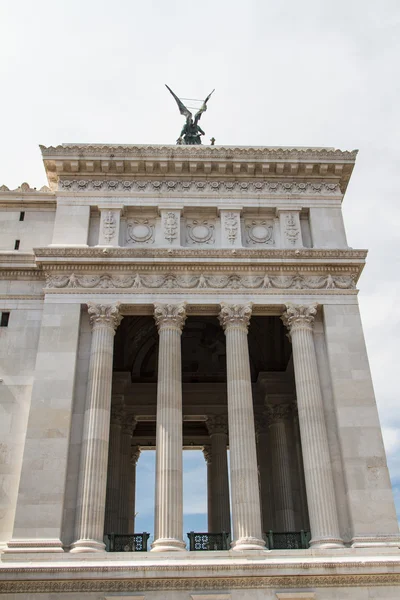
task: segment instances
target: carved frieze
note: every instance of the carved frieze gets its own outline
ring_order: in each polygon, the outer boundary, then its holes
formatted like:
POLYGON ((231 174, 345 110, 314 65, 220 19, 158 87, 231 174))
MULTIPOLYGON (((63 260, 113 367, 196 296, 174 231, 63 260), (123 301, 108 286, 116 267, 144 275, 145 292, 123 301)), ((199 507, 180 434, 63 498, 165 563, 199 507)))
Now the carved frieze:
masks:
POLYGON ((154 243, 155 224, 154 220, 148 219, 133 219, 128 219, 126 229, 126 245, 146 244, 150 244, 154 243))
POLYGON ((215 219, 186 219, 186 241, 188 245, 211 245, 215 243, 215 219))
POLYGON ((291 275, 274 275, 266 274, 243 275, 235 273, 229 274, 214 274, 191 272, 180 274, 167 272, 155 274, 151 273, 135 273, 123 275, 98 274, 78 275, 74 273, 61 275, 46 274, 46 289, 60 288, 111 289, 200 289, 270 289, 287 290, 291 289, 298 290, 336 290, 355 290, 355 275, 333 275, 329 274, 319 276, 295 274, 291 275))
POLYGON ((207 194, 235 193, 244 194, 275 194, 315 195, 340 193, 340 187, 339 183, 313 182, 256 181, 251 182, 235 181, 212 181, 208 180, 190 181, 178 181, 128 180, 102 180, 84 179, 80 180, 70 179, 60 179, 59 186, 60 190, 83 191, 105 191, 136 192, 152 194, 160 192, 176 195, 176 192, 185 192, 207 194))
POLYGON ((245 220, 245 243, 249 246, 253 246, 274 245, 274 231, 273 222, 265 219, 251 219, 249 220, 245 220))

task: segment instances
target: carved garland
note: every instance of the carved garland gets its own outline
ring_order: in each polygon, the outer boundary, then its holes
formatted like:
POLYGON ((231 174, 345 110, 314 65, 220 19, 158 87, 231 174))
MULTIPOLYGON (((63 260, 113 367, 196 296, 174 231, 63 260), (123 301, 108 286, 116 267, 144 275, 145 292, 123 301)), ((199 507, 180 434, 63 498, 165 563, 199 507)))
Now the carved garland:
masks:
POLYGON ((278 289, 286 290, 291 289, 302 290, 306 289, 315 290, 321 289, 330 290, 355 290, 355 275, 337 275, 309 276, 297 274, 291 275, 280 275, 276 276, 267 274, 251 275, 218 275, 189 273, 181 275, 172 273, 160 274, 143 274, 135 273, 123 276, 115 276, 107 274, 95 275, 77 275, 73 273, 69 275, 56 275, 46 274, 46 289, 80 288, 91 289, 97 288, 104 289, 170 289, 278 289))

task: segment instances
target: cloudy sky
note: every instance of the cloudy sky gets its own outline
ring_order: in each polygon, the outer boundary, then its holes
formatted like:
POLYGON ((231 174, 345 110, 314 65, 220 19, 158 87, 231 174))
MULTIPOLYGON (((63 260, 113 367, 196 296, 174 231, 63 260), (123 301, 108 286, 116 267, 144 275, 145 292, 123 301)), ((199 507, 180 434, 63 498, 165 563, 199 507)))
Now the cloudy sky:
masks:
MULTIPOLYGON (((367 267, 360 281, 360 304, 391 474, 400 514, 400 419, 397 372, 399 363, 400 315, 397 299, 400 293, 399 273, 400 189, 399 147, 400 131, 400 2, 396 0, 246 0, 168 0, 106 0, 0 0, 0 48, 1 112, 0 183, 12 188, 27 180, 34 188, 46 184, 38 144, 53 145, 64 142, 149 143, 174 143, 183 122, 163 83, 168 83, 180 97, 202 98, 217 88, 201 123, 206 132, 205 143, 214 135, 218 145, 325 146, 361 151, 343 204, 349 246, 370 249, 367 267)), ((205 526, 205 492, 199 482, 205 477, 205 467, 197 453, 185 453, 185 530, 205 526)), ((139 459, 139 528, 153 531, 150 514, 153 475, 151 452, 139 459)))

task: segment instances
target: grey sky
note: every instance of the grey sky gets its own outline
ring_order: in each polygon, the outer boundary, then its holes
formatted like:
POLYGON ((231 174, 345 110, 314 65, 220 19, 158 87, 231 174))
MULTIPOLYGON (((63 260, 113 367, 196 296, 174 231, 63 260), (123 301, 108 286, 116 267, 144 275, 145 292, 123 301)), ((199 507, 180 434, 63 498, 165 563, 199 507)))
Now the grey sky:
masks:
POLYGON ((372 370, 391 469, 400 511, 400 417, 397 380, 400 321, 397 298, 400 292, 399 264, 400 182, 399 156, 400 122, 400 4, 398 0, 246 0, 162 1, 106 0, 0 0, 0 46, 1 114, 0 182, 12 188, 27 180, 35 188, 46 183, 38 146, 69 142, 174 143, 183 121, 163 83, 168 83, 179 96, 201 98, 216 89, 201 123, 206 132, 205 143, 214 135, 219 145, 332 146, 350 150, 361 149, 344 204, 349 246, 371 249, 367 266, 360 282, 360 301, 372 370))

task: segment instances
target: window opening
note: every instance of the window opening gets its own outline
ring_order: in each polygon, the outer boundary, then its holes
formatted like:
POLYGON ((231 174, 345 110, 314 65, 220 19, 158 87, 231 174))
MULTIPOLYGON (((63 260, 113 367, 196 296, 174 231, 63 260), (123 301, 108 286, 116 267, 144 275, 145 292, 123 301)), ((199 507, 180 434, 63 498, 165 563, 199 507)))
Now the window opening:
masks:
POLYGON ((14 250, 19 250, 20 244, 20 240, 15 240, 14 250))
POLYGON ((22 211, 20 212, 19 221, 24 221, 25 215, 25 211, 22 211))
POLYGON ((1 312, 0 325, 0 327, 8 327, 10 312, 1 312))

